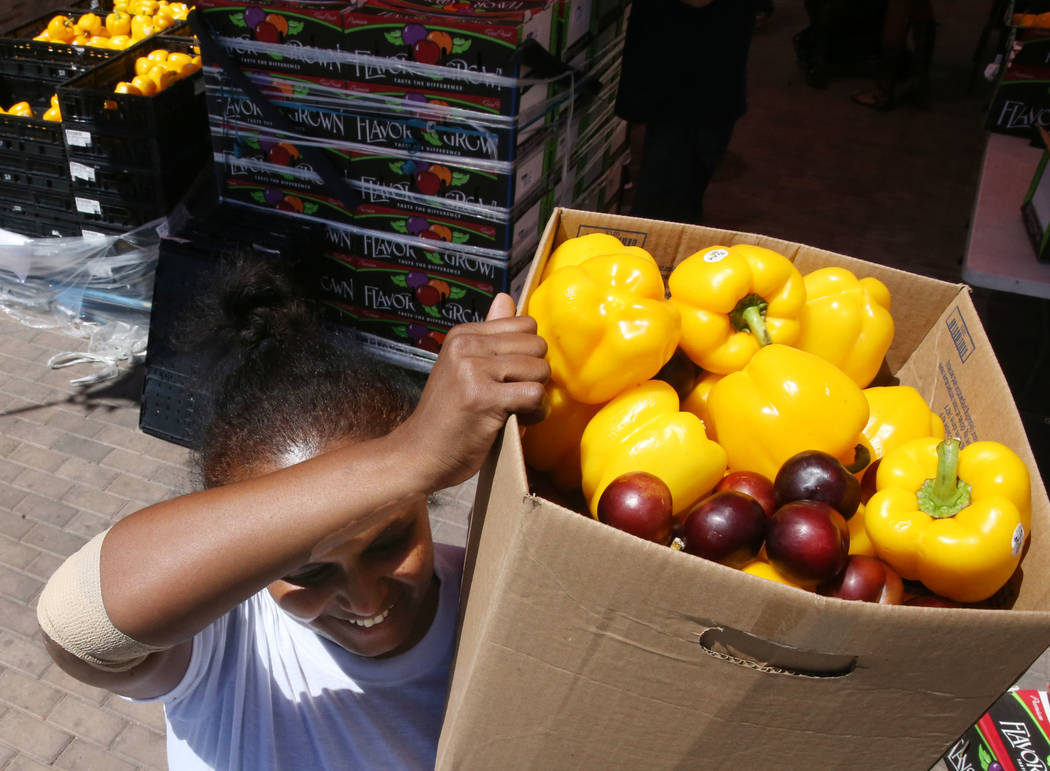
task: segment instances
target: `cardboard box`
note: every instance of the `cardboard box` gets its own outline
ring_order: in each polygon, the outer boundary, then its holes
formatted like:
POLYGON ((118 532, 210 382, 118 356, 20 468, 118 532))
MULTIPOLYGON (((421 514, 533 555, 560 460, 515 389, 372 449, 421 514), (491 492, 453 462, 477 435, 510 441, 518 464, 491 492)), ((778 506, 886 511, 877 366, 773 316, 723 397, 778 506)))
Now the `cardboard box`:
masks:
POLYGON ((998 763, 1000 771, 1009 771, 1046 768, 1050 750, 1050 726, 1048 692, 1031 689, 1016 689, 1004 694, 946 753, 944 761, 950 771, 991 771, 993 762, 998 763))
POLYGON ((947 431, 969 443, 978 437, 1002 441, 1017 451, 1032 472, 1033 533, 1011 610, 942 609, 850 602, 801 591, 632 537, 531 492, 516 421, 512 418, 480 475, 468 540, 461 630, 436 766, 442 769, 624 768, 710 768, 929 769, 1050 644, 1050 504, 1012 398, 965 286, 947 283, 774 238, 557 208, 548 224, 524 286, 530 291, 554 246, 570 237, 603 230, 648 250, 667 268, 706 245, 750 242, 779 250, 805 271, 837 264, 883 280, 892 293, 897 332, 886 361, 890 373, 918 390, 944 419, 947 431))
MULTIPOLYGON (((520 146, 542 129, 541 125, 519 129, 509 117, 500 114, 498 100, 460 95, 454 100, 438 92, 407 92, 402 88, 389 88, 376 84, 246 69, 244 73, 302 134, 316 138, 362 143, 373 147, 427 152, 457 157, 467 157, 508 161, 515 159, 520 146)), ((270 122, 248 94, 237 88, 222 70, 206 66, 204 70, 208 113, 213 122, 234 120, 254 126, 274 128, 270 122)))
POLYGON ((986 128, 994 132, 1032 138, 1038 127, 1050 127, 1050 67, 1015 64, 1011 64, 1003 72, 993 94, 987 113, 986 128))
MULTIPOLYGON (((389 190, 389 199, 412 201, 432 205, 442 204, 451 210, 472 213, 479 207, 508 210, 525 201, 545 184, 545 137, 537 134, 536 141, 520 148, 521 157, 513 163, 449 158, 382 149, 365 151, 354 145, 333 140, 315 140, 312 144, 321 148, 335 169, 349 180, 355 181, 370 194, 381 194, 389 190)), ((254 173, 263 182, 295 180, 316 192, 323 192, 326 183, 305 157, 296 140, 264 128, 236 126, 219 121, 211 123, 211 141, 217 166, 232 166, 235 174, 254 173)))
POLYGON ((326 77, 340 77, 347 66, 336 57, 326 56, 324 51, 337 51, 342 43, 342 6, 336 2, 284 2, 258 3, 245 0, 202 0, 196 4, 204 20, 236 62, 243 66, 326 77), (272 49, 263 50, 251 45, 256 42, 271 46, 280 46, 281 54, 272 49))
POLYGON ((383 63, 373 60, 350 61, 347 65, 353 79, 441 92, 497 98, 503 115, 517 115, 544 98, 541 88, 531 88, 526 84, 501 82, 490 77, 521 78, 528 74, 515 56, 516 48, 528 38, 533 38, 544 48, 550 49, 555 8, 548 2, 516 2, 469 9, 469 13, 444 10, 450 4, 416 0, 383 3, 378 0, 369 0, 358 7, 347 9, 343 20, 345 35, 342 48, 350 53, 385 59, 383 63), (443 69, 424 70, 411 66, 417 63, 443 69))

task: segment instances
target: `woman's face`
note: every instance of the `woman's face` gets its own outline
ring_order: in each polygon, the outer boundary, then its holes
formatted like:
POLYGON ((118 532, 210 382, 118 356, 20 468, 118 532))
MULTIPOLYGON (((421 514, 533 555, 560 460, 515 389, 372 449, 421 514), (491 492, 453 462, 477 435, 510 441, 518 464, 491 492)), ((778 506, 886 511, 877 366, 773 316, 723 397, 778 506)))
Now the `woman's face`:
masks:
MULTIPOLYGON (((440 585, 434 573, 434 555, 426 497, 422 496, 388 519, 293 571, 267 588, 283 610, 325 638, 360 656, 379 657, 403 653, 420 641, 430 626, 436 613, 440 585)), ((277 459, 267 468, 259 469, 263 474, 303 461, 319 453, 307 451, 277 459)))
POLYGON ((379 525, 294 571, 267 588, 282 609, 327 639, 360 656, 378 657, 402 653, 418 643, 432 623, 437 608, 438 584, 433 567, 433 548, 425 497, 398 514, 387 525, 379 525))

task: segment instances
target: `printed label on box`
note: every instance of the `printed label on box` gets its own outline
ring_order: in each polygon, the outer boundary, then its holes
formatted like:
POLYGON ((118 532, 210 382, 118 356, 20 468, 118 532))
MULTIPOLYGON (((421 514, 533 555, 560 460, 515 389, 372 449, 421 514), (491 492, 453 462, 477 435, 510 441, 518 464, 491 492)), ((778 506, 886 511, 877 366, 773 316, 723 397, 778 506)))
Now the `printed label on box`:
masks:
POLYGON ((65 138, 68 145, 79 147, 90 147, 92 144, 92 133, 80 130, 65 129, 65 138))
POLYGON ((975 350, 974 342, 966 323, 961 314, 959 309, 955 308, 948 317, 945 322, 952 340, 954 343, 961 362, 965 362, 975 350))
POLYGON ((79 197, 75 197, 75 203, 77 211, 82 213, 96 215, 101 215, 101 206, 98 200, 88 199, 79 197))
POLYGON ((76 180, 78 179, 90 182, 95 182, 95 171, 94 167, 79 163, 72 160, 69 165, 70 175, 71 179, 76 180))

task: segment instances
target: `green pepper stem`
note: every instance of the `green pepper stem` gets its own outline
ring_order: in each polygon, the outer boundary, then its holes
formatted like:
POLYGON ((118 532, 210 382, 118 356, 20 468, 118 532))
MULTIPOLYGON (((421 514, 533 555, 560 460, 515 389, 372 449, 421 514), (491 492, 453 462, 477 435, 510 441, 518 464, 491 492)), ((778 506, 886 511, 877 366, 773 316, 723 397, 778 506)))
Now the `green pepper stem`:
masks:
POLYGON ((772 340, 769 334, 761 307, 757 305, 752 305, 743 310, 742 317, 748 328, 762 347, 772 344, 772 340))
POLYGON ((971 486, 958 478, 958 472, 960 441, 955 438, 942 440, 937 446, 938 463, 936 477, 925 481, 920 488, 917 494, 920 509, 933 518, 944 518, 951 517, 970 504, 971 486))
POLYGON ((857 444, 854 449, 854 460, 849 464, 842 464, 852 475, 868 467, 871 463, 871 454, 867 447, 862 444, 857 444))

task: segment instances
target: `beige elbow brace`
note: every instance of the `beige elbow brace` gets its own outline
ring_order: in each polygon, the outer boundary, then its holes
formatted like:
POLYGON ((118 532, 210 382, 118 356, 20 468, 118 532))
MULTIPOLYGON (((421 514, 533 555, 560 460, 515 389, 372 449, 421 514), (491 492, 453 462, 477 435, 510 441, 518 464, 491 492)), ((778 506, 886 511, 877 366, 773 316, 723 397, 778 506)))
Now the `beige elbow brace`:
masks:
POLYGON ((124 634, 115 627, 107 614, 101 594, 100 565, 101 546, 108 530, 93 538, 59 567, 45 585, 37 604, 37 617, 39 625, 49 638, 69 653, 99 669, 114 672, 125 671, 141 663, 149 654, 164 649, 140 642, 124 634))

